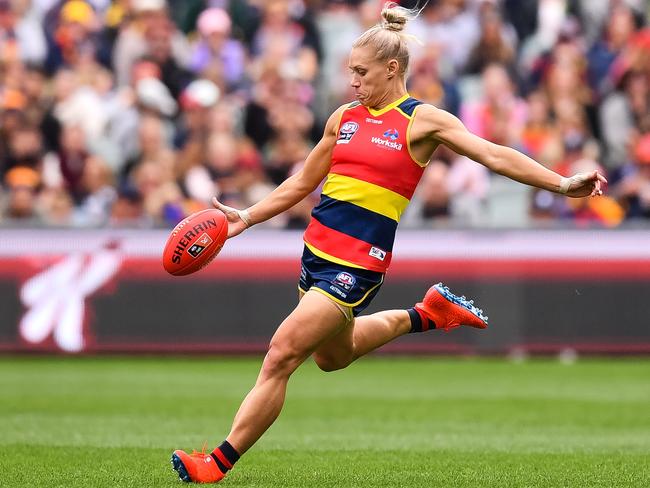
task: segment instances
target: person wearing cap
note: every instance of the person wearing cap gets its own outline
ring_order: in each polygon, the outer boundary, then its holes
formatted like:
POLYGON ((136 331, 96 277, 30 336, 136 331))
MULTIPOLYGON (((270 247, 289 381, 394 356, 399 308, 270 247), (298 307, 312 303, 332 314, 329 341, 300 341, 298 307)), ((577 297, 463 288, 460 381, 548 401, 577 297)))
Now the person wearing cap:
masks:
POLYGON ((88 3, 82 0, 69 0, 64 3, 59 11, 58 22, 51 38, 48 39, 48 53, 45 63, 45 68, 49 73, 53 73, 62 66, 74 67, 89 57, 94 61, 98 46, 97 32, 99 27, 94 10, 88 3))
POLYGON ((194 46, 189 69, 200 75, 204 70, 216 67, 218 73, 222 73, 227 88, 235 88, 241 80, 244 74, 245 53, 240 41, 230 38, 232 22, 227 12, 219 8, 209 8, 201 13, 197 21, 197 28, 200 38, 194 46))
POLYGON ((38 190, 41 182, 40 176, 38 172, 32 168, 21 166, 13 168, 6 173, 4 180, 4 185, 7 191, 6 199, 3 203, 0 212, 0 221, 4 220, 11 221, 19 221, 23 224, 30 222, 35 224, 41 221, 37 211, 38 190))
POLYGON ((201 163, 206 150, 206 145, 210 132, 210 113, 220 98, 221 94, 219 89, 212 81, 205 79, 198 79, 189 84, 182 92, 180 98, 180 105, 182 112, 181 125, 176 136, 175 145, 180 148, 178 160, 178 168, 181 174, 194 165, 201 163))

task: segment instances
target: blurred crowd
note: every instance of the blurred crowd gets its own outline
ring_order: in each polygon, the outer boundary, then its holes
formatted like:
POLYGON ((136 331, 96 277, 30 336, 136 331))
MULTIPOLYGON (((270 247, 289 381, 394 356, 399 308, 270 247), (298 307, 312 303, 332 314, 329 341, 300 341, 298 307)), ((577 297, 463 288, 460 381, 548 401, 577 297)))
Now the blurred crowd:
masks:
MULTIPOLYGON (((341 104, 354 98, 349 86, 348 53, 355 38, 379 20, 380 0, 0 0, 0 225, 99 226, 172 226, 185 215, 208 206, 213 195, 229 206, 244 207, 253 204, 296 171, 319 138, 328 115, 341 104)), ((534 225, 564 223, 613 227, 650 218, 650 3, 646 0, 430 0, 407 30, 422 42, 413 44, 408 88, 411 95, 458 115, 470 130, 491 141, 512 146, 563 175, 598 169, 610 180, 605 198, 572 200, 548 192, 527 190, 504 205, 497 205, 510 190, 483 167, 442 147, 435 152, 404 221, 408 226, 453 225, 479 226, 491 221, 508 222, 512 211, 534 225)), ((283 228, 304 228, 319 191, 266 225, 283 228)), ((425 3, 405 0, 398 3, 411 8, 425 3)))

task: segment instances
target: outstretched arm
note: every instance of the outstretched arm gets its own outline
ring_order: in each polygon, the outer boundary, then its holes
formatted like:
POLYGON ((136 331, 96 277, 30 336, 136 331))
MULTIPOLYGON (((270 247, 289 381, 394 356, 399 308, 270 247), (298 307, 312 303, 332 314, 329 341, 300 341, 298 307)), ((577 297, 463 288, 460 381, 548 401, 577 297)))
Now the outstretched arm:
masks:
POLYGON ((268 195, 257 203, 245 210, 240 210, 221 204, 217 199, 213 197, 213 205, 226 214, 229 222, 228 237, 236 236, 252 225, 263 222, 287 210, 302 200, 318 186, 328 172, 331 164, 332 151, 336 142, 336 133, 339 119, 344 107, 343 105, 329 117, 325 128, 323 137, 306 158, 305 164, 301 170, 287 179, 268 195))
POLYGON ((425 105, 418 109, 417 116, 423 118, 422 122, 431 128, 430 135, 436 142, 444 144, 459 154, 464 155, 484 165, 495 172, 522 183, 573 197, 596 196, 602 194, 601 185, 607 183, 605 178, 596 171, 588 173, 582 173, 566 178, 548 169, 522 153, 512 148, 495 144, 481 138, 469 132, 459 119, 449 113, 429 105, 425 105))

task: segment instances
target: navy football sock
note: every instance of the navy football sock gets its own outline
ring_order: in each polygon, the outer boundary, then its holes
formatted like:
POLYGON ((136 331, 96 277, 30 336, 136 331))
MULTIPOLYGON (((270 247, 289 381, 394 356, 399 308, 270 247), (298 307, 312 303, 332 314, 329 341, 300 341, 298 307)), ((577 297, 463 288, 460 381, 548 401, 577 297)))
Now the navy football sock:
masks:
POLYGON ((411 328, 409 333, 423 332, 431 329, 435 329, 435 324, 423 314, 415 308, 408 308, 407 311, 411 320, 411 328))
POLYGON ((213 450, 211 454, 212 457, 219 468, 224 474, 229 470, 230 470, 240 457, 240 456, 237 452, 226 439, 221 445, 213 450))

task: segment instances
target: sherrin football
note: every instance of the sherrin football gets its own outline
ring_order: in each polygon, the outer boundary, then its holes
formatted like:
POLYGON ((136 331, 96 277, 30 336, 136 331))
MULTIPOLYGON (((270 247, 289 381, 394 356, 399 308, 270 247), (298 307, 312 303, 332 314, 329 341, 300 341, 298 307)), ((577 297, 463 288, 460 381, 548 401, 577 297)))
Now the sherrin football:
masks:
POLYGON ((218 254, 227 239, 228 223, 224 213, 216 209, 207 209, 195 213, 184 219, 175 226, 167 240, 163 253, 163 266, 166 271, 175 276, 182 276, 196 272, 211 262, 214 257, 218 254))

